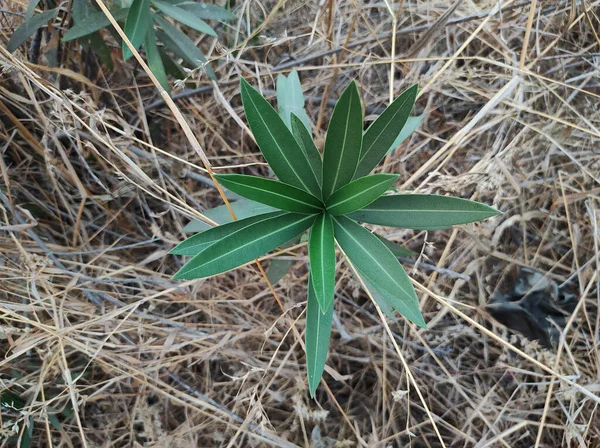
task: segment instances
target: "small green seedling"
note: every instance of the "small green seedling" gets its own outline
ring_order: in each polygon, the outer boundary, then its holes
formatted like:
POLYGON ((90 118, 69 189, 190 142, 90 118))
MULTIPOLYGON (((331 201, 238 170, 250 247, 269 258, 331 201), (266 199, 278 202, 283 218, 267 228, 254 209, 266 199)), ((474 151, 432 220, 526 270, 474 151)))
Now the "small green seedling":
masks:
POLYGON ((310 267, 306 324, 306 354, 309 390, 313 397, 323 372, 328 350, 331 330, 335 287, 336 243, 351 263, 378 304, 387 315, 392 315, 394 309, 418 326, 426 328, 415 291, 408 276, 387 243, 357 222, 395 227, 424 230, 445 229, 453 225, 483 220, 500 212, 486 205, 459 198, 425 194, 385 194, 399 178, 394 174, 369 174, 399 140, 417 96, 418 89, 415 84, 404 92, 364 131, 362 108, 356 82, 351 82, 336 103, 328 128, 322 157, 313 140, 305 118, 290 112, 290 128, 259 92, 241 79, 241 94, 247 120, 262 153, 279 180, 236 174, 216 175, 217 179, 230 191, 249 199, 272 207, 271 211, 255 215, 206 230, 191 237, 174 248, 170 253, 194 257, 175 275, 174 279, 192 279, 213 276, 246 264, 293 239, 310 229, 308 244, 310 267))

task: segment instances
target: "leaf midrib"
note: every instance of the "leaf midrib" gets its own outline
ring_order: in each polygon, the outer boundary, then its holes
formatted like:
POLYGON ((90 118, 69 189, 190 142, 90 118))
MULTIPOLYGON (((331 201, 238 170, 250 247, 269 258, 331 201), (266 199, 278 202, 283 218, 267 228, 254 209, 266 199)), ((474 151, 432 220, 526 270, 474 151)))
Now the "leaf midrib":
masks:
MULTIPOLYGON (((140 19, 142 16, 142 14, 145 9, 143 6, 147 3, 150 4, 149 0, 141 0, 139 6, 137 13, 138 13, 135 22, 135 27, 132 31, 132 38, 138 34, 139 30, 139 25, 140 19)), ((135 45, 132 41, 132 43, 135 48, 135 45)), ((131 51, 128 46, 129 51, 131 51)))
MULTIPOLYGON (((321 296, 324 301, 327 288, 325 287, 324 258, 324 235, 326 215, 323 213, 321 220, 321 230, 320 228, 319 238, 318 242, 320 246, 320 256, 321 278, 321 296)), ((319 313, 321 310, 319 307, 319 313)))
POLYGON ((305 202, 300 199, 291 197, 281 193, 276 192, 272 190, 262 188, 230 180, 227 181, 231 183, 253 190, 261 192, 265 192, 269 194, 295 202, 301 204, 305 205, 319 212, 323 210, 320 207, 311 203, 305 202))
MULTIPOLYGON (((380 264, 376 258, 372 257, 367 249, 361 243, 361 242, 354 238, 352 234, 346 230, 344 226, 336 218, 336 221, 340 227, 348 236, 352 240, 361 247, 361 248, 369 257, 385 274, 400 290, 402 290, 405 295, 410 296, 402 285, 398 284, 395 280, 384 267, 380 264)), ((363 274, 372 282, 377 279, 370 279, 368 275, 363 272, 363 274)), ((363 271, 359 269, 361 272, 363 271)))
POLYGON ((358 211, 373 212, 380 212, 395 213, 404 212, 411 213, 409 212, 432 213, 441 213, 445 214, 449 213, 472 214, 495 214, 491 211, 469 211, 451 210, 429 209, 397 209, 381 208, 383 209, 375 208, 371 208, 367 206, 363 209, 358 211))
POLYGON ((360 191, 350 197, 332 205, 328 208, 329 210, 333 209, 337 207, 339 208, 340 207, 344 204, 360 196, 365 195, 370 191, 377 188, 378 187, 385 183, 390 181, 390 179, 386 179, 381 181, 380 181, 365 190, 360 191))
POLYGON ((350 114, 352 109, 352 105, 354 97, 354 95, 350 94, 345 125, 343 141, 341 152, 338 159, 338 164, 336 170, 334 179, 332 185, 332 189, 329 193, 329 195, 333 194, 335 191, 337 183, 337 180, 339 176, 340 168, 342 164, 344 154, 346 150, 347 144, 347 139, 349 123, 350 114))
MULTIPOLYGON (((276 233, 284 231, 293 226, 301 223, 306 220, 310 219, 314 216, 307 216, 307 217, 291 223, 283 227, 277 229, 260 237, 246 243, 240 246, 236 247, 234 251, 238 251, 242 250, 246 247, 252 244, 265 239, 276 233)), ((212 259, 208 262, 196 267, 196 268, 184 272, 184 274, 189 274, 204 267, 208 266, 229 255, 232 251, 230 251, 212 259)), ((247 230, 250 227, 261 224, 262 225, 266 222, 272 219, 277 219, 277 217, 267 220, 255 223, 250 226, 243 228, 243 230, 247 230)), ((227 238, 228 238, 240 232, 242 229, 231 234, 227 238)))
MULTIPOLYGON (((398 108, 398 109, 392 116, 376 138, 371 144, 368 149, 364 150, 359 160, 359 165, 364 160, 372 148, 379 140, 385 132, 392 122, 396 116, 402 109, 408 100, 408 95, 398 108)), ((369 129, 364 133, 367 134, 369 129)))
POLYGON ((269 135, 286 162, 296 177, 298 181, 302 184, 307 191, 311 191, 302 178, 298 173, 293 165, 292 165, 268 126, 263 118, 256 105, 248 89, 245 85, 244 88, 247 92, 247 96, 251 102, 254 109, 257 113, 258 117, 269 134, 269 135))

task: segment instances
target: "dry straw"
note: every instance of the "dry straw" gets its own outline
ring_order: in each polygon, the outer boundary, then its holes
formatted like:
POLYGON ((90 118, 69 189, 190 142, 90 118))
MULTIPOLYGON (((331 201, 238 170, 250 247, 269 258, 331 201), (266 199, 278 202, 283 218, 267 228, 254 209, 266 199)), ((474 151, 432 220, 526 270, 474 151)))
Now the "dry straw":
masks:
POLYGON ((600 437, 598 412, 600 324, 598 314, 599 205, 598 46, 598 1, 461 2, 447 19, 454 1, 334 2, 241 2, 236 13, 241 21, 219 28, 220 45, 205 37, 197 41, 215 62, 218 84, 191 73, 197 91, 178 91, 179 99, 167 107, 157 104, 157 89, 137 61, 106 72, 73 43, 62 49, 63 65, 52 70, 28 63, 22 50, 10 55, 4 47, 27 5, 10 2, 0 14, 0 307, 3 358, 0 362, 1 387, 25 400, 20 412, 2 408, 2 438, 12 431, 14 419, 34 421, 33 446, 331 446, 334 439, 341 446, 464 446, 491 447, 596 446, 600 437), (350 79, 357 79, 371 120, 389 98, 417 80, 424 89, 416 107, 427 115, 421 129, 387 160, 381 171, 402 174, 401 188, 455 195, 492 204, 505 213, 489 222, 431 233, 377 229, 420 253, 413 276, 430 331, 422 331, 401 320, 382 323, 381 315, 344 266, 338 277, 336 315, 326 377, 316 402, 308 399, 302 342, 306 277, 306 246, 301 244, 269 256, 293 257, 293 271, 270 288, 255 264, 206 280, 181 284, 170 280, 181 261, 167 256, 188 220, 223 202, 206 171, 269 175, 248 133, 238 123, 243 119, 237 84, 241 75, 268 93, 277 73, 299 69, 318 141, 331 115, 330 105, 350 79), (517 268, 535 268, 575 298, 577 305, 553 350, 509 331, 488 313, 485 305, 495 293, 512 284, 517 268), (73 409, 73 417, 59 416, 61 431, 53 426, 52 412, 73 409))

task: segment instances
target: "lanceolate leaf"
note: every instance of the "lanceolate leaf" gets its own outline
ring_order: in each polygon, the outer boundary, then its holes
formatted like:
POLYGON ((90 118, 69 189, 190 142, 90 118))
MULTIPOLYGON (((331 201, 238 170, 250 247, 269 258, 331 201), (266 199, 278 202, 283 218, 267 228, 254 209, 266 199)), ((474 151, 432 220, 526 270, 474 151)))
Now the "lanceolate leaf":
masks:
POLYGON ((181 23, 201 32, 212 36, 216 36, 216 32, 204 21, 182 8, 159 0, 153 0, 153 5, 166 15, 171 17, 181 23))
POLYGON ((7 45, 7 49, 9 52, 13 52, 40 28, 53 19, 58 11, 58 7, 32 16, 29 20, 21 24, 13 33, 7 45))
POLYGON ((236 16, 226 9, 214 4, 207 3, 185 2, 177 5, 180 7, 194 14, 201 19, 224 21, 234 20, 236 16))
POLYGON ((351 218, 359 221, 386 226, 422 230, 434 230, 446 228, 451 226, 483 220, 500 213, 499 211, 484 204, 464 199, 439 195, 417 194, 402 194, 396 195, 383 196, 364 208, 351 214, 351 218))
POLYGON ((335 280, 335 249, 333 223, 330 215, 326 213, 322 213, 317 219, 311 228, 309 240, 309 251, 310 269, 314 290, 322 312, 325 313, 329 310, 334 298, 335 280))
POLYGON ((277 77, 277 102, 279 114, 286 125, 291 129, 291 113, 299 117, 310 135, 311 130, 310 125, 310 121, 304 107, 305 101, 300 81, 297 73, 295 70, 290 73, 288 77, 282 74, 277 77))
MULTIPOLYGON (((257 202, 242 198, 230 204, 238 220, 253 216, 277 211, 277 209, 257 202)), ((224 224, 234 221, 226 205, 222 205, 202 212, 206 217, 219 224, 224 224)), ((203 231, 213 227, 201 220, 193 220, 186 225, 182 231, 185 233, 194 233, 203 231)))
POLYGON ((164 47, 159 47, 159 52, 164 67, 167 74, 172 76, 177 79, 185 79, 187 75, 184 68, 168 54, 167 55, 166 47, 162 46, 164 47))
POLYGON ((272 285, 274 285, 280 281, 290 270, 294 264, 294 260, 290 258, 280 258, 272 258, 266 271, 267 278, 272 285))
POLYGON ((35 10, 40 1, 41 0, 31 0, 28 5, 26 11, 24 19, 25 22, 28 22, 33 16, 35 12, 35 10))
POLYGON ((202 53, 189 38, 173 25, 163 18, 158 15, 154 15, 155 22, 163 29, 164 33, 160 33, 158 34, 161 41, 163 41, 168 48, 188 63, 194 67, 199 67, 202 63, 206 63, 206 58, 202 53))
POLYGON ((235 232, 233 232, 214 243, 193 258, 175 275, 173 279, 192 279, 212 276, 229 270, 247 263, 274 249, 308 229, 317 217, 313 215, 303 215, 287 213, 282 215, 258 222, 235 232))
MULTIPOLYGON (((144 41, 148 30, 152 24, 152 14, 150 8, 150 0, 133 0, 126 21, 124 31, 130 41, 136 50, 140 48, 144 41)), ((123 41, 123 59, 127 60, 133 55, 128 46, 123 41)))
POLYGON ((371 296, 375 301, 385 315, 390 319, 395 320, 396 316, 394 314, 394 309, 379 293, 366 279, 361 277, 368 291, 371 296))
POLYGON ((324 148, 323 163, 323 200, 327 200, 331 194, 351 181, 356 171, 362 146, 363 122, 363 116, 359 93, 355 82, 353 81, 347 87, 337 102, 329 124, 324 148))
POLYGON ((273 171, 281 181, 295 186, 309 192, 315 196, 320 197, 320 187, 317 179, 313 172, 307 159, 295 139, 278 114, 256 89, 252 88, 242 77, 241 82, 241 89, 242 99, 247 119, 258 145, 273 171))
POLYGON ((419 326, 426 326, 419 310, 418 299, 408 276, 396 258, 386 246, 372 233, 354 221, 344 216, 337 216, 333 218, 334 224, 335 237, 339 245, 355 267, 386 300, 408 319, 419 326))
MULTIPOLYGON (((111 25, 110 21, 102 11, 98 11, 90 14, 81 20, 77 20, 74 26, 69 29, 65 34, 61 40, 64 42, 70 41, 90 34, 111 25)), ((111 12, 116 21, 123 21, 127 16, 130 8, 123 8, 111 12)))
POLYGON ((306 317, 306 327, 305 334, 306 352, 307 372, 310 395, 313 399, 323 373, 327 357, 330 340, 333 312, 333 301, 329 306, 325 313, 321 312, 320 305, 318 301, 312 285, 312 281, 309 275, 308 288, 308 299, 306 317))
POLYGON ((300 146, 309 162, 312 170, 320 186, 322 182, 322 175, 323 165, 321 156, 312 138, 311 134, 304 125, 301 119, 293 113, 291 115, 291 127, 294 137, 300 146))
POLYGON ((231 174, 226 175, 214 175, 226 188, 249 199, 280 209, 296 213, 311 214, 316 214, 322 212, 324 207, 321 201, 306 191, 285 183, 277 181, 254 176, 231 174))
POLYGON ((386 109, 369 127, 364 133, 362 150, 358 167, 353 177, 358 178, 369 174, 377 165, 385 155, 402 130, 408 118, 414 104, 418 90, 418 86, 414 85, 404 92, 393 102, 386 109))
POLYGON ((148 65, 155 77, 157 78, 161 85, 165 90, 169 90, 169 86, 166 72, 156 42, 156 36, 153 26, 148 29, 145 41, 145 46, 148 65))
POLYGON ((398 175, 386 174, 375 174, 377 175, 366 176, 353 181, 333 193, 327 202, 327 211, 332 215, 344 215, 360 209, 373 202, 389 189, 398 179, 398 175))
POLYGON ((208 229, 185 240, 170 251, 170 254, 193 256, 198 254, 215 242, 233 233, 238 232, 250 226, 286 214, 283 212, 275 212, 242 219, 208 229))
POLYGON ((89 35, 89 39, 90 45, 100 60, 106 67, 109 71, 113 71, 114 64, 112 59, 112 55, 110 50, 98 32, 96 32, 89 35))
POLYGON ((416 129, 420 126, 423 121, 425 115, 421 115, 416 117, 409 117, 406 122, 400 133, 389 149, 386 153, 386 155, 391 153, 403 143, 407 139, 412 135, 416 129))

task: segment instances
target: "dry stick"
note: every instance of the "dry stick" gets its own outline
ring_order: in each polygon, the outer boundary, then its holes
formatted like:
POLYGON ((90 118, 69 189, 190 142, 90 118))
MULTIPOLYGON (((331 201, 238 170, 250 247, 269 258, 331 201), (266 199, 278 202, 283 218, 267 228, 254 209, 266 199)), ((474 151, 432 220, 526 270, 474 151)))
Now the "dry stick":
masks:
POLYGON ((390 68, 389 75, 389 104, 393 103, 394 91, 393 87, 394 83, 394 79, 395 63, 394 63, 396 52, 396 42, 397 22, 397 18, 395 13, 389 1, 390 0, 384 0, 384 2, 392 19, 392 25, 391 48, 390 68))
POLYGON ((522 51, 520 56, 519 69, 522 70, 525 66, 529 41, 534 18, 537 0, 532 0, 531 2, 526 28, 523 44, 522 51))
MULTIPOLYGON (((324 115, 325 109, 329 104, 329 95, 332 88, 337 78, 339 71, 339 64, 334 69, 331 79, 329 83, 326 87, 322 97, 316 124, 315 123, 315 127, 318 131, 321 127, 324 115)), ((337 61, 341 61, 345 54, 345 49, 353 33, 356 22, 357 24, 358 15, 355 14, 351 25, 348 32, 346 39, 344 43, 343 49, 337 57, 337 61)))

